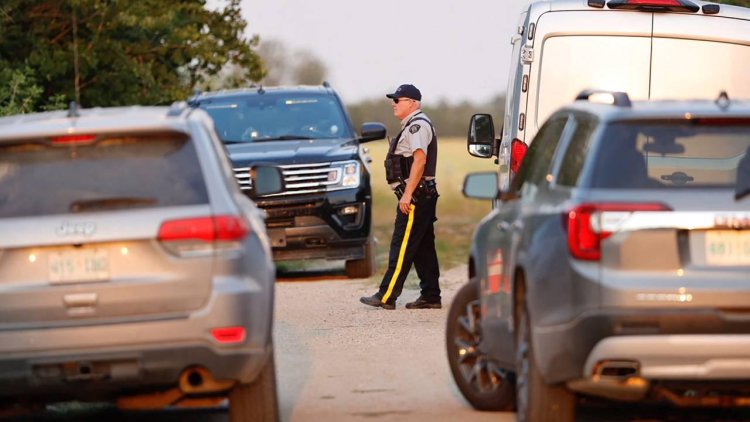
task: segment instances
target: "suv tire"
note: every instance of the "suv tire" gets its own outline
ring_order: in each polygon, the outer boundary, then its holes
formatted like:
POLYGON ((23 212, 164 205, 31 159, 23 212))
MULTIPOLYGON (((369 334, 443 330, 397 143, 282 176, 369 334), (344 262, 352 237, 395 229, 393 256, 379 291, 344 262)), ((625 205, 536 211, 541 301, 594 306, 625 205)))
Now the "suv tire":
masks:
POLYGON ((482 352, 480 346, 482 339, 480 320, 479 297, 479 281, 473 278, 458 291, 451 304, 448 314, 446 332, 446 348, 450 367, 454 380, 462 394, 475 409, 489 411, 512 410, 514 403, 514 387, 509 373, 501 369, 491 361, 487 355, 482 352))
POLYGON ((248 384, 237 383, 230 392, 229 397, 229 422, 276 422, 280 420, 279 415, 277 391, 274 356, 272 352, 255 382, 248 384))
POLYGON ((373 236, 370 236, 364 246, 365 254, 364 258, 357 260, 348 260, 345 264, 345 270, 348 278, 368 278, 374 274, 376 269, 376 251, 375 242, 373 236))
POLYGON ((575 420, 576 397, 563 383, 549 385, 545 382, 536 363, 531 338, 531 327, 527 307, 523 305, 519 317, 517 334, 516 365, 516 380, 517 418, 518 422, 571 422, 575 420))

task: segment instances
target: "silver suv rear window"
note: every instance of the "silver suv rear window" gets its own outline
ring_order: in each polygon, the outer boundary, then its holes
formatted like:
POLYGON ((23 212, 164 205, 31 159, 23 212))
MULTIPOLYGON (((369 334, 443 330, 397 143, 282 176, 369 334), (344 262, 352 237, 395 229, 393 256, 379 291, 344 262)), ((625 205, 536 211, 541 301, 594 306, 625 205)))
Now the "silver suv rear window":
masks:
POLYGON ((737 178, 737 168, 740 161, 750 150, 750 119, 700 119, 658 122, 647 121, 620 122, 609 125, 599 143, 593 179, 593 187, 608 188, 725 188, 734 186, 737 178))
POLYGON ((0 218, 104 211, 117 209, 173 206, 208 203, 208 196, 195 149, 189 137, 176 133, 154 133, 148 134, 114 136, 110 135, 49 138, 0 143, 0 218))

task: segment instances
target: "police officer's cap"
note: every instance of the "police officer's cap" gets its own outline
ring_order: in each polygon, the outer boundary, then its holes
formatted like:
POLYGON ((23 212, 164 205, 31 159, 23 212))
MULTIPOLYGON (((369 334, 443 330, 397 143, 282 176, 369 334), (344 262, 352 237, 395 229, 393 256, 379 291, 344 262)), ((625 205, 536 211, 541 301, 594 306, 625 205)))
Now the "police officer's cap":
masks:
POLYGON ((417 101, 421 101, 421 93, 414 85, 408 84, 403 84, 398 87, 394 93, 390 94, 386 94, 386 97, 393 99, 396 98, 409 98, 417 101))

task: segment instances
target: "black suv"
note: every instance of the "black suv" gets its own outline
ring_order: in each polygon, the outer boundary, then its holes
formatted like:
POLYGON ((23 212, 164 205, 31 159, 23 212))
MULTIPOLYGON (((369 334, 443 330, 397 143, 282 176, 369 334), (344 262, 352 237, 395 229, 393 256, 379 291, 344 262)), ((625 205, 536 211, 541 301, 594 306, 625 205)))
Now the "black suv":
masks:
POLYGON ((375 251, 371 228, 371 207, 372 199, 369 168, 370 159, 367 149, 360 147, 361 143, 385 138, 386 128, 382 123, 364 123, 358 135, 341 100, 328 83, 321 86, 259 87, 197 94, 188 101, 191 106, 203 109, 213 118, 217 132, 227 150, 241 189, 266 211, 266 223, 275 261, 317 259, 346 260, 346 275, 352 278, 370 277, 375 271, 375 251), (276 194, 259 196, 254 193, 250 176, 254 166, 261 163, 279 165, 284 175, 286 190, 276 194))

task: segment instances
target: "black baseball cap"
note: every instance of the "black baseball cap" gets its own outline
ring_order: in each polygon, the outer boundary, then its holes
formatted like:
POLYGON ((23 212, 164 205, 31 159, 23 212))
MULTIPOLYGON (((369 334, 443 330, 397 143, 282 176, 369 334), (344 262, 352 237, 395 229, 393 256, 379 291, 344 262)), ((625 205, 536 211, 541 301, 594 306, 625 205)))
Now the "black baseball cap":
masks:
POLYGON ((386 97, 393 99, 396 98, 409 98, 417 101, 421 101, 421 93, 414 85, 408 84, 403 84, 398 87, 394 93, 390 94, 386 94, 386 97))

